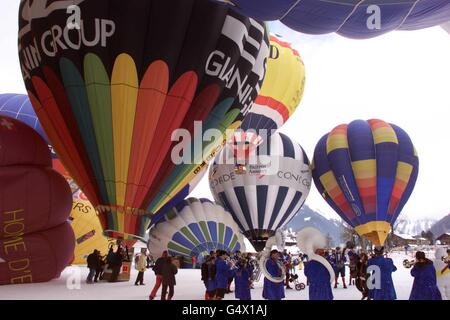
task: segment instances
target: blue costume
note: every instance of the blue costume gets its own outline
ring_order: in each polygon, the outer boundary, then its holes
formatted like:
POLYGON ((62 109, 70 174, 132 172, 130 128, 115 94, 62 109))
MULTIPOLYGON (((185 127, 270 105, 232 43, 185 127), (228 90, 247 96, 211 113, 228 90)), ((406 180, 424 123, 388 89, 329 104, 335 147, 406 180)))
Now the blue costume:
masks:
MULTIPOLYGON (((284 281, 279 283, 275 283, 264 277, 263 298, 269 300, 280 300, 285 298, 284 285, 284 281)), ((266 268, 270 275, 274 277, 282 277, 282 271, 276 262, 271 259, 266 262, 266 268)))
POLYGON ((393 300, 397 299, 397 298, 392 278, 392 272, 395 272, 397 269, 393 262, 391 258, 385 258, 381 255, 369 259, 368 263, 368 267, 373 266, 378 266, 380 270, 380 277, 381 283, 379 284, 379 288, 376 288, 377 284, 374 284, 375 288, 370 290, 370 283, 366 283, 369 287, 369 298, 375 300, 393 300))
POLYGON ((436 271, 431 261, 428 261, 424 263, 416 263, 411 271, 411 275, 414 277, 414 281, 412 289, 409 300, 442 300, 441 294, 437 286, 436 271))
POLYGON ((253 271, 253 267, 251 266, 247 266, 245 267, 241 266, 236 270, 235 271, 235 295, 236 299, 245 300, 251 300, 251 298, 250 279, 253 271))
POLYGON ((335 276, 337 277, 342 276, 340 277, 345 277, 345 265, 346 259, 345 255, 341 252, 340 252, 332 255, 331 259, 331 263, 335 272, 335 276))
POLYGON ((230 269, 225 261, 220 258, 216 258, 216 279, 215 283, 216 289, 226 289, 228 285, 229 269, 230 269))
POLYGON ((215 270, 215 265, 211 264, 209 264, 208 267, 208 279, 205 281, 204 281, 207 293, 213 293, 216 289, 216 281, 214 275, 215 270))
POLYGON ((333 297, 330 280, 330 274, 328 270, 324 265, 317 261, 311 260, 305 264, 304 274, 308 278, 309 286, 309 300, 333 300, 333 297))

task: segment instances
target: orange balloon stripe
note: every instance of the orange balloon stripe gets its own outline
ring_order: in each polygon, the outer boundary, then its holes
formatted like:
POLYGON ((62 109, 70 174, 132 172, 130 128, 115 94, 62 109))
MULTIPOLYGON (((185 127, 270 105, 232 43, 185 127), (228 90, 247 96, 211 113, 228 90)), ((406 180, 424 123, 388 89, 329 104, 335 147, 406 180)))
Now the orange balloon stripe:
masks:
POLYGON ((286 122, 289 118, 290 117, 289 110, 283 103, 274 99, 270 97, 264 96, 259 95, 256 99, 255 103, 258 104, 263 105, 270 108, 274 110, 282 116, 284 122, 286 122))
POLYGON ((179 77, 168 93, 163 109, 164 111, 161 115, 156 129, 159 138, 153 140, 150 148, 153 152, 148 155, 133 205, 136 208, 141 207, 149 190, 152 185, 162 163, 172 144, 171 137, 174 130, 180 127, 195 95, 198 80, 197 75, 193 72, 188 72, 179 77))
POLYGON ((169 81, 169 73, 167 64, 162 61, 156 61, 150 65, 146 72, 140 85, 136 110, 136 116, 134 125, 128 177, 128 185, 125 203, 126 206, 132 206, 138 190, 138 184, 145 168, 145 161, 149 155, 151 146, 156 135, 158 122, 164 111, 163 107, 167 96, 169 81))
MULTIPOLYGON (((219 86, 214 84, 215 85, 210 85, 205 88, 196 96, 191 105, 180 128, 183 128, 192 133, 194 129, 194 121, 191 119, 206 119, 213 108, 220 94, 220 90, 219 86)), ((168 153, 160 168, 158 174, 155 179, 159 181, 171 174, 172 170, 175 166, 171 160, 171 155, 168 153)), ((151 202, 150 206, 154 207, 155 203, 153 202, 161 191, 159 186, 156 185, 151 187, 145 198, 144 202, 147 203, 151 202)), ((176 181, 174 185, 177 185, 176 181)), ((155 206, 159 208, 159 205, 155 206)))
POLYGON ((367 121, 370 125, 373 131, 374 130, 381 128, 390 128, 391 126, 387 123, 384 121, 377 119, 371 119, 367 121))

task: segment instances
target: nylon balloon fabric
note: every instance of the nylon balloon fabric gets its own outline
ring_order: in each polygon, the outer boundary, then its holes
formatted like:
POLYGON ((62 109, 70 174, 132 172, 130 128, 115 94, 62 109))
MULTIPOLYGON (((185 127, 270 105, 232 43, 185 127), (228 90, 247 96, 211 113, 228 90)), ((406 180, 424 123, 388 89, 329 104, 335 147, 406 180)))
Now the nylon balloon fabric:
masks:
POLYGON ((316 187, 331 207, 362 236, 366 237, 377 245, 382 245, 405 204, 411 195, 418 177, 419 161, 416 151, 410 138, 406 132, 398 126, 375 119, 365 121, 359 120, 354 121, 347 125, 338 126, 320 140, 315 149, 313 164, 313 176, 316 187))
POLYGON ((225 3, 236 11, 254 18, 268 21, 273 20, 279 20, 291 29, 308 34, 318 34, 337 33, 345 37, 357 39, 363 39, 375 37, 396 30, 417 30, 440 25, 450 21, 450 2, 446 0, 427 0, 423 1, 411 0, 342 0, 338 1, 326 0, 212 0, 221 3, 225 3))
POLYGON ((221 204, 230 212, 244 234, 252 243, 257 251, 262 251, 268 238, 274 235, 276 231, 286 225, 299 211, 309 193, 312 178, 307 155, 299 144, 282 133, 274 133, 270 139, 258 146, 254 155, 251 155, 245 165, 239 164, 231 148, 225 148, 216 158, 210 169, 209 177, 211 190, 217 202, 221 204))

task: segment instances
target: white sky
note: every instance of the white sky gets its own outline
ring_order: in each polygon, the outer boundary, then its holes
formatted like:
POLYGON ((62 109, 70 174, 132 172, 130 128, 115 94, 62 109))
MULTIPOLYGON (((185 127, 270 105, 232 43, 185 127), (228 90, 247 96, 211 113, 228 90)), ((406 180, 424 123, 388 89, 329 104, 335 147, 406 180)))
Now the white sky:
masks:
MULTIPOLYGON (((303 35, 292 31, 278 23, 272 23, 271 30, 293 43, 302 56, 305 63, 307 75, 305 95, 297 111, 280 131, 300 142, 311 159, 319 138, 339 124, 358 119, 379 118, 398 125, 408 132, 418 151, 420 160, 420 173, 414 192, 403 213, 412 219, 429 218, 438 219, 450 213, 450 66, 450 35, 439 27, 413 32, 394 32, 369 40, 351 40, 336 35, 316 36, 303 35)), ((19 0, 0 0, 0 93, 25 93, 17 56, 17 21, 19 0)), ((337 217, 313 186, 306 203, 330 217, 337 217)), ((191 196, 212 198, 206 177, 191 196)))

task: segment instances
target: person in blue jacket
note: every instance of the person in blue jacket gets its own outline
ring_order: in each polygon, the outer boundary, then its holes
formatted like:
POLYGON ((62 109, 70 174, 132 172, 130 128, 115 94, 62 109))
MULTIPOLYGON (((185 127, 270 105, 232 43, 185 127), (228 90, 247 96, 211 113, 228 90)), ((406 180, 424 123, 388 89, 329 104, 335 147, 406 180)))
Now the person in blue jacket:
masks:
MULTIPOLYGON (((316 260, 309 260, 305 265, 304 273, 308 280, 309 286, 309 300, 333 300, 333 295, 332 293, 330 273, 326 266, 316 260)), ((319 249, 315 253, 319 255, 324 256, 324 251, 319 249)))
POLYGON ((230 268, 226 261, 227 257, 227 253, 223 250, 218 251, 215 266, 216 264, 216 278, 215 285, 216 289, 215 294, 215 300, 221 300, 224 298, 228 285, 228 280, 230 273, 230 268))
POLYGON ((215 296, 216 286, 216 280, 215 282, 216 272, 215 261, 214 257, 208 256, 205 261, 202 265, 201 268, 201 272, 202 280, 204 283, 206 289, 205 296, 205 300, 214 300, 215 296))
POLYGON ((253 272, 253 266, 249 264, 248 259, 240 258, 237 264, 237 268, 234 273, 235 285, 235 298, 242 300, 251 300, 251 290, 250 286, 251 282, 251 276, 253 272))
POLYGON ((334 288, 337 288, 338 284, 338 280, 339 276, 341 276, 344 290, 348 288, 347 287, 345 281, 345 272, 346 266, 345 268, 346 259, 345 255, 342 251, 340 247, 337 247, 335 252, 333 256, 332 254, 331 261, 331 263, 333 267, 335 274, 335 283, 334 288))
MULTIPOLYGON (((284 281, 277 283, 273 282, 266 277, 264 279, 263 294, 263 298, 269 300, 280 300, 285 298, 285 294, 284 281)), ((270 254, 270 259, 267 260, 266 264, 266 268, 269 273, 272 277, 276 277, 278 278, 282 276, 282 270, 279 264, 278 264, 280 257, 278 250, 272 250, 270 254)))
POLYGON ((414 277, 414 281, 412 289, 409 300, 442 300, 441 294, 437 286, 436 270, 431 260, 427 259, 424 252, 418 251, 415 256, 416 260, 415 264, 411 271, 411 275, 414 277))
POLYGON ((369 290, 369 298, 373 300, 396 300, 397 298, 392 278, 392 273, 396 271, 397 269, 392 260, 392 259, 383 257, 384 248, 379 246, 374 249, 375 256, 368 261, 368 268, 373 269, 375 266, 376 270, 374 272, 372 269, 373 274, 372 281, 367 283, 369 290), (377 279, 380 279, 379 284, 377 280, 377 279), (375 273, 379 273, 378 275, 375 273))

